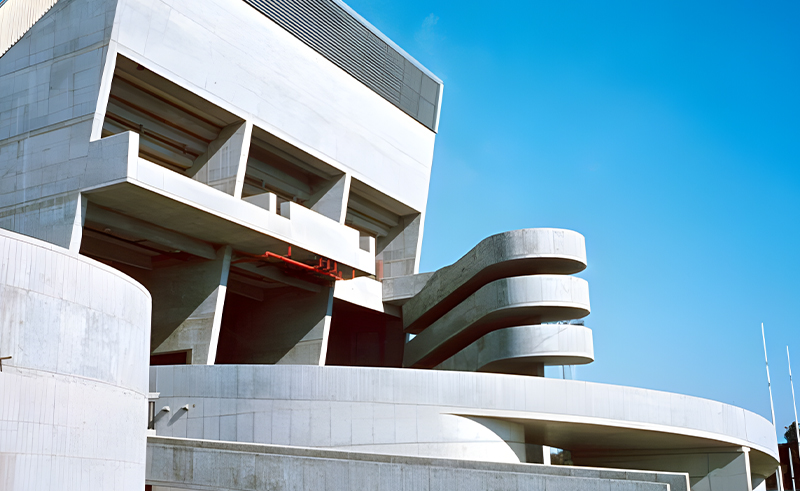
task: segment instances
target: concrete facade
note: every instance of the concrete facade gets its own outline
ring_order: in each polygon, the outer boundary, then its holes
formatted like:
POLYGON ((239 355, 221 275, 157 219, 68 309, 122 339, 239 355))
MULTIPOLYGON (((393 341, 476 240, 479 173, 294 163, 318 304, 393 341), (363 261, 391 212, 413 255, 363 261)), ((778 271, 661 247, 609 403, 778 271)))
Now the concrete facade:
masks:
POLYGON ((0 375, 0 484, 9 489, 206 489, 437 489, 442 488, 683 490, 760 489, 777 466, 776 431, 764 418, 732 406, 677 394, 543 377, 545 366, 593 362, 593 332, 577 320, 590 314, 588 283, 575 275, 588 265, 584 236, 568 229, 534 228, 507 232, 484 239, 456 263, 431 273, 419 273, 429 180, 443 87, 438 79, 339 0, 288 1, 206 0, 64 0, 32 3, 24 16, 17 0, 0 5, 0 26, 11 26, 0 38, 0 138, 0 357, 9 356, 0 375), (573 466, 552 466, 550 446, 563 452, 573 466))
POLYGON ((0 377, 0 489, 11 491, 49 489, 72 490, 98 489, 119 490, 141 490, 144 478, 150 311, 150 295, 144 288, 114 269, 46 243, 0 229, 0 249, 4 259, 0 266, 0 357, 11 357, 2 362, 0 377))

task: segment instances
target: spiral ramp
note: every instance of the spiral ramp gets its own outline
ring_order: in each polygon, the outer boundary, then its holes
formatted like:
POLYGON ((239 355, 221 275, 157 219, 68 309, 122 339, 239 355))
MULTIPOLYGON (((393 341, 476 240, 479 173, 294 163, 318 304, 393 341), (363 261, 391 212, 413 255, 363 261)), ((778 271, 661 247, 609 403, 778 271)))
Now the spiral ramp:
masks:
POLYGON ((588 285, 585 280, 570 275, 586 268, 585 239, 580 233, 564 229, 541 228, 519 230, 495 235, 485 239, 455 263, 434 273, 424 287, 403 306, 404 330, 415 335, 405 346, 404 367, 533 375, 543 375, 544 365, 573 365, 589 363, 594 359, 591 329, 579 325, 550 323, 583 318, 590 313, 588 285))

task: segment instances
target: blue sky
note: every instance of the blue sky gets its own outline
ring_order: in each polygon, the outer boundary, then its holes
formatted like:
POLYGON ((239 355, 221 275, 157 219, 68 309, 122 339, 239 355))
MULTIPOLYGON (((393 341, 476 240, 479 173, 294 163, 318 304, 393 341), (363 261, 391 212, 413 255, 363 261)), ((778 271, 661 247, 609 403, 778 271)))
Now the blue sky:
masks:
POLYGON ((502 2, 351 0, 347 3, 443 80, 445 85, 440 131, 437 138, 423 247, 422 271, 433 270, 453 262, 484 237, 501 231, 532 227, 558 227, 576 230, 585 235, 590 266, 580 275, 589 281, 592 307, 587 323, 594 331, 596 362, 578 369, 579 379, 680 392, 732 403, 770 417, 760 326, 765 322, 779 429, 793 421, 785 345, 795 348, 795 369, 800 382, 800 320, 798 294, 800 223, 800 5, 796 2, 502 2))

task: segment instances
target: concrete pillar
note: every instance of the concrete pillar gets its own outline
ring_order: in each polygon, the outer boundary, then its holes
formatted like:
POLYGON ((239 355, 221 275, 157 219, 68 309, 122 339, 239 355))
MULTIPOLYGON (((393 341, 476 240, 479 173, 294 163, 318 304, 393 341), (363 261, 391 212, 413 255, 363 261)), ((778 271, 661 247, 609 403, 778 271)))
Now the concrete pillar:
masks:
POLYGON ((713 470, 701 480, 697 482, 691 487, 692 491, 753 491, 750 469, 749 453, 750 449, 746 447, 742 447, 742 451, 730 462, 724 466, 713 470))
POLYGON ((376 248, 376 261, 381 264, 383 273, 382 278, 390 278, 410 275, 419 273, 419 260, 421 244, 423 219, 421 214, 404 216, 400 218, 400 224, 392 229, 390 235, 378 238, 376 248))
MULTIPOLYGON (((673 472, 684 472, 688 474, 692 491, 753 491, 753 477, 751 472, 748 446, 725 449, 698 449, 693 453, 689 453, 685 450, 665 451, 648 450, 610 451, 585 451, 575 450, 571 451, 573 463, 577 466, 598 467, 673 472)), ((761 479, 756 479, 757 485, 761 479)))
POLYGON ((191 168, 187 170, 187 174, 197 180, 238 198, 241 197, 252 130, 252 122, 237 122, 222 129, 217 139, 209 143, 207 152, 197 158, 191 168))
POLYGON ((190 262, 147 272, 144 276, 137 274, 137 278, 149 289, 153 299, 153 316, 151 344, 153 354, 190 350, 192 364, 215 364, 223 308, 227 290, 227 282, 231 258, 231 248, 226 246, 217 251, 217 257, 214 261, 190 262))
POLYGON ((326 361, 333 302, 333 287, 315 286, 314 290, 291 287, 287 287, 265 290, 264 299, 260 301, 233 294, 228 295, 227 306, 221 329, 218 354, 218 363, 255 364, 295 364, 324 365, 326 361))
POLYGON ((351 180, 351 175, 344 175, 339 178, 329 183, 311 197, 308 204, 311 209, 340 223, 344 224, 351 180))
POLYGON ((309 332, 280 359, 276 364, 303 365, 315 365, 324 366, 326 362, 332 313, 333 287, 328 290, 328 305, 325 315, 319 319, 309 332))

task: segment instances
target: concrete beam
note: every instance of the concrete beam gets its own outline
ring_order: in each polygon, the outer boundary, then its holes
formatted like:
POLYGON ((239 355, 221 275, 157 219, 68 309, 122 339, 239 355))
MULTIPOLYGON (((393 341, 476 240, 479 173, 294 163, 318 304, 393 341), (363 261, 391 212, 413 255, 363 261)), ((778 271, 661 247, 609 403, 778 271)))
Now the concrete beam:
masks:
POLYGON ((162 489, 224 489, 234 491, 263 491, 277 489, 301 489, 401 491, 412 489, 496 489, 579 489, 583 491, 606 491, 611 488, 632 491, 689 491, 681 474, 648 472, 633 473, 610 469, 587 469, 575 467, 522 464, 487 463, 437 458, 386 456, 382 455, 280 446, 156 437, 148 437, 146 482, 154 487, 154 491, 162 489))
POLYGON ((216 259, 216 252, 212 246, 202 241, 157 226, 141 220, 123 215, 95 205, 89 204, 86 220, 120 232, 144 239, 207 259, 216 259))

